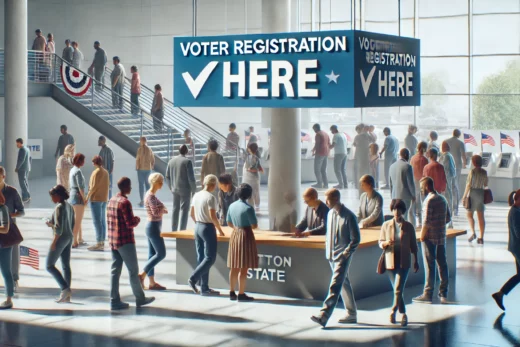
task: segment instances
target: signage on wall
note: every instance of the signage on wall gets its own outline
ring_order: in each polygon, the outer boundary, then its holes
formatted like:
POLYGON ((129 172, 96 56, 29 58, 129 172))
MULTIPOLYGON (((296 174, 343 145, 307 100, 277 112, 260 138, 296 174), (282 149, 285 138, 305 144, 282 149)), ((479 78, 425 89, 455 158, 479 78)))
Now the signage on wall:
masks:
POLYGON ((307 108, 320 107, 335 108, 402 106, 420 106, 420 42, 416 39, 359 31, 342 31, 240 35, 204 37, 174 37, 174 104, 180 107, 260 107, 307 108))
POLYGON ((41 139, 28 139, 27 144, 27 148, 29 148, 31 157, 33 159, 43 159, 43 140, 41 139))

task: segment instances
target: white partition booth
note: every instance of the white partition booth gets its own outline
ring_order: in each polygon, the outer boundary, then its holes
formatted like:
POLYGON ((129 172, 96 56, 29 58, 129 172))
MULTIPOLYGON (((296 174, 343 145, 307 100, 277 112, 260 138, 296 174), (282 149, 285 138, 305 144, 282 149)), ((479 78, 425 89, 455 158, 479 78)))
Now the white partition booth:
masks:
POLYGON ((518 140, 518 131, 501 131, 499 134, 499 138, 508 139, 502 143, 501 139, 497 145, 497 146, 501 147, 501 152, 497 156, 497 167, 495 173, 489 173, 489 187, 493 193, 494 201, 501 202, 506 202, 510 191, 517 190, 520 186, 519 161, 520 159, 517 148, 518 140))

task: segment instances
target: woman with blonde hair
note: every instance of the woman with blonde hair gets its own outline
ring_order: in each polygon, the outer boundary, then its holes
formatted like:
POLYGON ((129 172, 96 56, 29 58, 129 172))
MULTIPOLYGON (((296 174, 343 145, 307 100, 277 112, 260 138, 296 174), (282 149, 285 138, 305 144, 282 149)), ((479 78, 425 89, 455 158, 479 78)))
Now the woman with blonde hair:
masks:
POLYGON ((57 185, 62 185, 68 190, 70 190, 69 177, 70 172, 73 166, 72 160, 74 156, 75 146, 74 144, 68 144, 64 150, 64 154, 59 157, 57 163, 56 167, 57 181, 57 185))
POLYGON ((163 215, 167 214, 168 212, 164 204, 156 197, 156 192, 160 190, 164 183, 164 176, 159 173, 154 173, 149 176, 150 189, 146 194, 144 203, 147 214, 148 223, 146 227, 146 235, 148 239, 149 253, 149 257, 147 262, 143 269, 143 272, 139 275, 141 283, 144 289, 144 281, 147 275, 149 279, 149 290, 165 290, 166 288, 155 282, 154 274, 154 267, 166 257, 166 251, 164 239, 161 236, 161 231, 163 215))

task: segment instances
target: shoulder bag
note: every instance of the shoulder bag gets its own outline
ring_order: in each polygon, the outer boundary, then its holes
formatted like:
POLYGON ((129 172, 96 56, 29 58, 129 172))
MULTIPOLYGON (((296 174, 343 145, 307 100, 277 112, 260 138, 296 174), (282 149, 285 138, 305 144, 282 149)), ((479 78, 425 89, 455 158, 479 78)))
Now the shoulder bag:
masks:
POLYGON ((384 274, 386 271, 385 253, 385 250, 384 249, 379 259, 376 271, 378 275, 379 274, 384 274))
POLYGON ((484 204, 488 204, 493 202, 493 196, 492 191, 488 188, 486 189, 484 189, 484 204))
POLYGON ((472 209, 471 208, 471 200, 469 196, 464 199, 463 200, 463 207, 468 210, 472 209))
POLYGON ((9 229, 7 233, 5 234, 0 234, 0 248, 7 248, 20 244, 23 240, 23 238, 18 227, 17 226, 13 221, 11 217, 10 218, 9 229))

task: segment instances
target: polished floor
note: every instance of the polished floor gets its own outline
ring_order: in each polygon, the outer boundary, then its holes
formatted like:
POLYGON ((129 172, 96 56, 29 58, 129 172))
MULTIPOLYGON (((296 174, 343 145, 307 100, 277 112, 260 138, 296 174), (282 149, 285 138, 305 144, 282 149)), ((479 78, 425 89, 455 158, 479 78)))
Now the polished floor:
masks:
MULTIPOLYGON (((73 275, 73 302, 69 304, 56 304, 53 300, 59 293, 57 285, 43 267, 52 232, 43 223, 42 218, 50 216, 52 208, 46 192, 53 180, 45 179, 32 182, 33 198, 25 217, 19 220, 26 244, 40 251, 41 270, 22 267, 20 293, 15 296, 15 310, 0 312, 0 346, 212 346, 343 346, 347 345, 398 346, 520 346, 520 287, 506 298, 507 314, 503 316, 490 297, 514 271, 513 257, 506 251, 507 238, 506 219, 508 207, 504 204, 493 204, 486 212, 488 223, 485 245, 468 244, 465 237, 458 239, 456 278, 450 282, 449 305, 423 305, 411 303, 411 297, 422 292, 420 287, 408 288, 405 294, 410 325, 405 328, 389 324, 388 317, 392 296, 391 292, 378 296, 358 301, 358 325, 346 326, 335 322, 345 314, 343 309, 336 310, 327 329, 321 329, 308 318, 319 311, 321 302, 297 300, 271 296, 255 295, 258 300, 254 303, 232 303, 225 296, 209 298, 193 295, 185 285, 177 285, 175 281, 175 241, 167 240, 167 258, 156 268, 156 280, 169 288, 166 292, 154 293, 158 300, 149 307, 114 313, 109 310, 110 251, 91 253, 84 249, 74 250, 72 263, 73 275)), ((143 224, 136 229, 139 260, 142 265, 148 255, 143 224)), ((83 224, 86 241, 92 241, 94 237, 91 217, 88 210, 83 224)), ((133 301, 125 270, 121 282, 121 293, 126 301, 133 301)), ((349 191, 344 193, 347 206, 357 208, 357 192, 349 191)), ((266 205, 262 205, 260 227, 267 227, 266 205)), ((457 217, 455 228, 467 228, 466 218, 457 217)), ((172 198, 165 192, 160 195, 169 205, 172 198)), ((266 201, 266 188, 262 186, 262 199, 266 201)), ((136 213, 143 217, 144 211, 137 208, 136 213)), ((137 196, 134 191, 131 199, 136 203, 137 196)), ((163 225, 171 224, 168 217, 163 225)))

